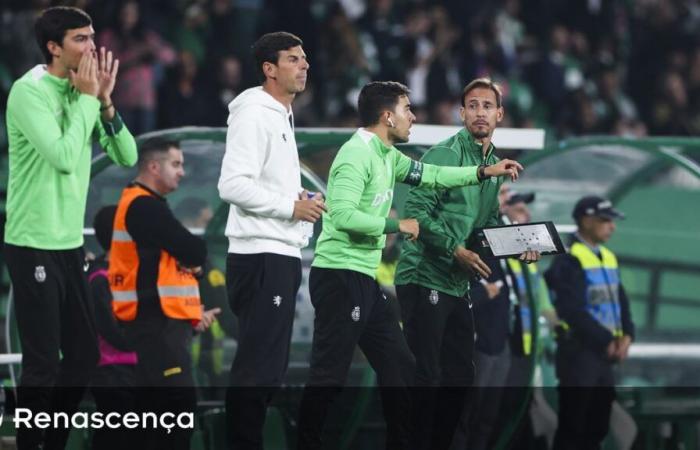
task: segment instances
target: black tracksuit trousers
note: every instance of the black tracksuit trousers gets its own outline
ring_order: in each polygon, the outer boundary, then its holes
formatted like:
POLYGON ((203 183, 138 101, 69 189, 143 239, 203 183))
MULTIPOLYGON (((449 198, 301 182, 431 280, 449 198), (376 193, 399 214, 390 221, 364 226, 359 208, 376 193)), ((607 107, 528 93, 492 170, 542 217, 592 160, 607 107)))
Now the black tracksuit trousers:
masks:
POLYGON ((373 278, 355 271, 312 267, 310 277, 311 301, 315 309, 314 329, 309 380, 304 391, 300 408, 298 449, 313 450, 322 448, 321 434, 330 404, 345 383, 355 349, 359 345, 378 377, 384 414, 387 426, 386 449, 409 449, 409 426, 410 396, 408 390, 415 368, 415 361, 402 334, 397 314, 373 278))

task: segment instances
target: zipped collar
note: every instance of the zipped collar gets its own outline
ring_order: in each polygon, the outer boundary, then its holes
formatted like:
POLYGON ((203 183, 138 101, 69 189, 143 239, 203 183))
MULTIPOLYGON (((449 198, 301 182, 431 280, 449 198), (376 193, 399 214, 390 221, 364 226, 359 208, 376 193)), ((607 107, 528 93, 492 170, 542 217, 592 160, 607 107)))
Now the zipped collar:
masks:
POLYGON ((37 65, 29 71, 33 79, 37 80, 42 79, 50 83, 60 94, 64 95, 73 90, 73 87, 68 77, 64 78, 60 78, 50 73, 46 65, 37 65))
POLYGON ((374 149, 378 152, 383 156, 385 155, 395 148, 394 146, 390 147, 386 146, 382 140, 374 133, 364 128, 358 128, 357 133, 364 143, 374 149))
POLYGON ((458 134, 464 143, 467 150, 471 152, 478 153, 480 157, 480 159, 485 160, 489 158, 493 154, 495 147, 491 141, 489 148, 486 155, 483 157, 482 149, 482 145, 476 141, 466 128, 462 128, 458 134))

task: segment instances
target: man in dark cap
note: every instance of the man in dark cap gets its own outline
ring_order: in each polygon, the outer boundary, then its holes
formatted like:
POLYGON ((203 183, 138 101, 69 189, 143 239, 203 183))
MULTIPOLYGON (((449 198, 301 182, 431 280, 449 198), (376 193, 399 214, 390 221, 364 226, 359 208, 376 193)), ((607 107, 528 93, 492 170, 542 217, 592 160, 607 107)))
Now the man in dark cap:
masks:
POLYGON ((565 323, 558 337, 556 368, 559 381, 559 425, 554 444, 557 449, 588 449, 599 448, 608 431, 611 407, 615 397, 613 365, 626 359, 635 333, 628 300, 620 280, 618 265, 615 255, 603 245, 609 240, 616 228, 615 220, 624 218, 623 214, 615 209, 610 201, 596 196, 589 196, 578 200, 572 215, 578 227, 568 253, 557 256, 545 274, 546 281, 554 295, 554 305, 559 316, 565 323))

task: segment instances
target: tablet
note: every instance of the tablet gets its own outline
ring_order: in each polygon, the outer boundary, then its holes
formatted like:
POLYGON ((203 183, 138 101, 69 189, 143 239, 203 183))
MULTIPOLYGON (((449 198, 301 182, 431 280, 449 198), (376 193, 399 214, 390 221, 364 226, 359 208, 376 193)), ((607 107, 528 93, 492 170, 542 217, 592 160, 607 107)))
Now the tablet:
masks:
POLYGON ((472 249, 483 256, 500 258, 517 257, 526 251, 538 251, 542 255, 554 255, 566 252, 558 233, 553 223, 549 221, 524 224, 504 225, 492 227, 477 228, 474 233, 474 244, 472 249))

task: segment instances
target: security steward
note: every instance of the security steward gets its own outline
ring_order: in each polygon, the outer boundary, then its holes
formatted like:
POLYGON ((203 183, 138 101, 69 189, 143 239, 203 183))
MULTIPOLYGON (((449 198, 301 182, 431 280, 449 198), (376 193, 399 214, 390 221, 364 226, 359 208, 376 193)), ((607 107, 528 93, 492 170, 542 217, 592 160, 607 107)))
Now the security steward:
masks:
POLYGON ((599 448, 608 431, 611 407, 615 397, 613 366, 627 358, 630 345, 634 336, 634 326, 631 318, 629 302, 620 280, 618 262, 612 251, 602 245, 609 240, 616 228, 615 220, 624 218, 623 214, 614 209, 610 201, 596 196, 579 199, 572 214, 578 228, 568 254, 558 255, 545 274, 546 281, 554 294, 554 305, 559 316, 565 323, 558 337, 556 367, 559 380, 559 426, 555 437, 554 448, 561 450, 599 448))
MULTIPOLYGON (((193 412, 196 406, 196 397, 192 375, 189 349, 193 331, 204 331, 211 324, 218 309, 202 312, 197 277, 206 258, 206 247, 204 241, 190 233, 173 215, 163 196, 177 189, 180 179, 184 176, 183 155, 178 143, 155 138, 145 142, 139 150, 137 178, 124 189, 116 211, 109 263, 109 281, 113 296, 113 310, 118 320, 123 322, 126 337, 137 352, 139 361, 133 374, 137 401, 136 412, 174 413, 193 412)), ((188 449, 192 430, 175 427, 171 430, 159 429, 147 429, 139 438, 139 448, 188 449)))

